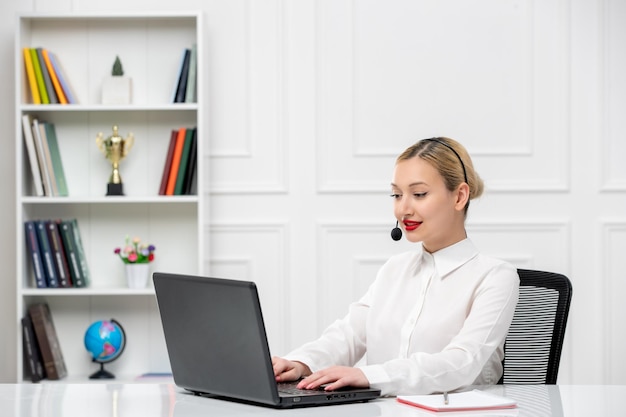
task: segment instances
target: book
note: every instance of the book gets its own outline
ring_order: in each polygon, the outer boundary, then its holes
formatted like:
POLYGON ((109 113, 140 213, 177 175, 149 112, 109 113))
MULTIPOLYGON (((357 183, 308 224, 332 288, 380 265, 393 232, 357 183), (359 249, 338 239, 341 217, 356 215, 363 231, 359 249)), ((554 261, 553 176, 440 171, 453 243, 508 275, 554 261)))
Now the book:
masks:
POLYGON ((76 247, 76 251, 78 255, 78 259, 81 269, 83 277, 83 286, 89 286, 90 280, 90 274, 89 270, 86 256, 77 219, 74 218, 70 221, 72 225, 71 231, 72 231, 76 247))
POLYGON ((59 380, 67 375, 65 363, 51 313, 50 309, 47 303, 38 303, 29 306, 28 313, 32 321, 36 339, 40 349, 47 378, 51 380, 59 380))
POLYGON ((41 256, 44 268, 43 268, 46 278, 47 287, 54 288, 59 288, 58 275, 49 240, 44 220, 36 220, 35 223, 41 256))
POLYGON ((38 130, 34 133, 39 135, 39 139, 41 142, 44 155, 45 164, 48 176, 49 176, 52 196, 59 196, 58 186, 51 155, 50 151, 49 142, 47 137, 47 133, 45 129, 44 123, 43 123, 36 119, 33 119, 33 130, 38 130))
POLYGON ((172 93, 171 98, 171 102, 175 104, 181 78, 182 77, 182 73, 186 55, 187 53, 187 49, 183 49, 181 57, 179 62, 179 66, 172 93))
POLYGON ((41 104, 41 99, 34 70, 32 58, 29 47, 23 47, 23 53, 25 69, 26 74, 31 98, 31 102, 34 104, 41 104))
POLYGON ((57 222, 66 257, 69 269, 70 276, 74 287, 78 288, 86 286, 85 280, 80 262, 77 245, 74 237, 73 224, 73 220, 62 220, 57 222))
POLYGON ((41 104, 48 104, 50 103, 47 92, 43 76, 40 65, 39 59, 37 55, 37 52, 35 48, 30 48, 31 59, 33 64, 33 68, 37 82, 38 89, 40 96, 41 100, 41 104))
POLYGON ((188 195, 193 194, 193 185, 195 178, 195 173, 197 165, 197 128, 194 128, 190 152, 189 161, 187 169, 185 173, 184 186, 183 194, 188 195))
POLYGON ((484 391, 475 389, 470 391, 448 394, 446 402, 443 394, 423 395, 401 395, 396 397, 398 402, 437 412, 448 411, 494 410, 513 408, 517 408, 517 401, 484 391))
POLYGON ((57 196, 68 196, 69 194, 60 151, 58 144, 56 132, 54 124, 47 122, 41 123, 43 125, 50 154, 51 163, 57 188, 57 196))
POLYGON ((56 73, 53 67, 50 59, 49 54, 47 49, 42 49, 42 53, 46 68, 50 76, 51 81, 56 95, 60 104, 68 104, 67 99, 61 86, 56 73))
POLYGON ((72 284, 68 262, 56 221, 48 220, 45 223, 51 250, 58 275, 59 287, 64 288, 72 287, 72 284))
POLYGON ((50 52, 49 54, 49 58, 56 75, 69 104, 77 104, 78 102, 75 94, 70 84, 66 74, 60 62, 55 54, 50 52))
POLYGON ((189 128, 191 129, 186 129, 185 138, 179 164, 178 173, 176 178, 176 182, 174 191, 174 195, 184 195, 184 182, 190 154, 190 151, 193 139, 195 128, 189 128))
POLYGON ((35 282, 35 286, 38 288, 43 288, 47 287, 47 282, 42 257, 42 253, 40 249, 35 221, 28 220, 24 222, 25 240, 27 251, 32 265, 35 282))
POLYGON ((52 82, 49 72, 45 64, 45 61, 43 55, 43 48, 40 47, 36 48, 35 47, 39 63, 45 86, 49 100, 49 104, 58 104, 59 102, 55 91, 52 82))
POLYGON ((43 185, 45 196, 53 196, 54 194, 50 175, 50 171, 48 168, 46 153, 44 147, 44 143, 39 127, 39 122, 37 118, 31 118, 31 130, 34 140, 38 158, 43 185))
POLYGON ((160 185, 158 195, 165 195, 166 193, 167 185, 174 151, 176 143, 177 134, 177 130, 172 130, 171 132, 170 139, 166 156, 160 185))
POLYGON ((195 103, 196 101, 197 66, 197 44, 194 43, 191 49, 189 62, 187 84, 186 83, 185 102, 188 103, 195 103))
POLYGON ((177 135, 176 144, 173 155, 172 159, 172 163, 170 169, 166 191, 166 195, 174 195, 175 186, 176 184, 179 166, 185 139, 186 135, 186 128, 179 128, 177 135))
POLYGON ((21 320, 23 343, 24 360, 30 375, 31 382, 38 382, 46 377, 45 370, 39 346, 36 339, 33 323, 29 315, 25 315, 21 320))
POLYGON ((185 96, 188 77, 190 56, 191 55, 191 51, 188 47, 185 52, 183 63, 180 73, 176 94, 175 103, 185 103, 185 96))
POLYGON ((40 168, 39 160, 31 127, 31 116, 25 113, 22 117, 22 127, 25 144, 28 156, 35 189, 35 194, 38 196, 45 196, 44 191, 40 168))

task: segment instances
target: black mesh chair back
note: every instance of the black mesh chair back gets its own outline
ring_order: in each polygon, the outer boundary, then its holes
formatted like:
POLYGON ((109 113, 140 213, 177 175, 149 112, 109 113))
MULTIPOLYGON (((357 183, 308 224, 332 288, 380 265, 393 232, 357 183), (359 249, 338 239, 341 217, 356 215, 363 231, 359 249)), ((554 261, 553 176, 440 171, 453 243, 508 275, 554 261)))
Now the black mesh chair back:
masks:
POLYGON ((520 281, 519 301, 505 343, 504 373, 499 383, 510 384, 556 384, 565 332, 572 294, 571 282, 566 276, 556 273, 522 269, 518 269, 520 281))

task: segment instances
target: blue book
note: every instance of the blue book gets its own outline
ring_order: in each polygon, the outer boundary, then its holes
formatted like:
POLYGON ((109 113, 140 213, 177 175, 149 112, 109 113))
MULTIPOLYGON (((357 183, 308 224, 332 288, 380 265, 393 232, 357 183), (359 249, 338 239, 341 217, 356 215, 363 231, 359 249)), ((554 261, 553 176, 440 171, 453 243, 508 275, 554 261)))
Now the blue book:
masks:
POLYGON ((39 245, 37 234, 36 226, 34 221, 24 221, 25 233, 25 239, 27 250, 30 255, 31 262, 33 269, 35 280, 35 284, 37 288, 47 288, 47 282, 42 259, 42 254, 39 245))
POLYGON ((37 220, 35 223, 37 230, 37 235, 42 256, 42 260, 47 283, 47 287, 54 288, 58 288, 59 286, 58 275, 49 240, 46 228, 45 221, 37 220))

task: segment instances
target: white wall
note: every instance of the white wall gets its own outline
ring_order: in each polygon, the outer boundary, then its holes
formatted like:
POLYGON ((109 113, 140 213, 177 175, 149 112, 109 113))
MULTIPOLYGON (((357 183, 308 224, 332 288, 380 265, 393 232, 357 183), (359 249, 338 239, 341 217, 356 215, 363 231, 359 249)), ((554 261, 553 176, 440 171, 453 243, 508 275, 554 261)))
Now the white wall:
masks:
MULTIPOLYGON (((625 2, 618 0, 428 0, 290 0, 134 1, 43 0, 31 2, 4 2, 1 7, 0 58, 12 63, 16 11, 79 12, 106 10, 201 10, 205 11, 207 127, 208 196, 205 230, 211 251, 204 259, 213 274, 258 281, 274 353, 281 353, 314 336, 368 286, 381 263, 391 254, 411 246, 392 242, 388 234, 394 224, 388 186, 395 156, 415 140, 436 135, 452 136, 467 145, 487 186, 486 196, 472 204, 467 233, 486 252, 509 260, 519 266, 563 272, 573 280, 574 295, 560 375, 561 383, 626 383, 626 336, 619 320, 626 316, 623 295, 626 291, 626 278, 620 261, 626 249, 626 148, 626 105, 625 2)), ((14 140, 7 139, 0 157, 3 196, 0 258, 6 272, 0 282, 0 361, 0 383, 15 380, 14 345, 9 339, 18 321, 14 313, 14 140)), ((0 120, 6 132, 13 132, 13 91, 0 96, 0 120)), ((13 86, 13 65, 4 65, 0 83, 13 86)))

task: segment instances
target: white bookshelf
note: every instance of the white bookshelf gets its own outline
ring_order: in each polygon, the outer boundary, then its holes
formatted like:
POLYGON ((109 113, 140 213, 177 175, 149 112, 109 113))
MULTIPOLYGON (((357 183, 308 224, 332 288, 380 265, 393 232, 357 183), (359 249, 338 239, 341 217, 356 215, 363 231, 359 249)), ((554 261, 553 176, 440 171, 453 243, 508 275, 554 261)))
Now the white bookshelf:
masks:
POLYGON ((202 274, 204 245, 202 220, 205 202, 203 192, 203 143, 207 137, 202 117, 203 111, 202 76, 197 78, 197 103, 171 103, 172 93, 178 74, 182 49, 197 45, 197 73, 203 74, 202 18, 200 13, 184 13, 112 14, 105 15, 75 14, 22 14, 18 16, 15 52, 16 96, 15 134, 16 152, 17 336, 17 373, 19 382, 29 380, 23 358, 20 320, 30 304, 44 300, 50 306, 68 371, 68 380, 83 381, 97 369, 83 345, 84 332, 93 321, 114 318, 124 326, 128 338, 125 350, 119 359, 104 367, 117 375, 133 378, 143 373, 169 371, 169 365, 152 285, 140 290, 126 288, 124 265, 113 253, 114 248, 123 246, 125 235, 136 236, 156 246, 155 259, 151 264, 151 272, 160 271, 202 274), (24 237, 23 221, 33 219, 60 219, 78 219, 92 283, 88 288, 36 289, 24 237), (36 197, 22 134, 21 117, 27 113, 55 125, 69 191, 69 197, 36 197), (64 68, 79 103, 71 105, 35 105, 29 102, 28 81, 24 69, 22 47, 43 47, 54 52, 64 68), (171 131, 184 127, 197 127, 196 195, 174 196, 159 196, 158 192, 171 131), (128 156, 119 164, 125 196, 105 196, 111 167, 96 145, 97 133, 112 134, 112 125, 118 125, 120 137, 133 132, 136 141, 128 156), (133 97, 131 105, 100 105, 102 79, 110 73, 116 54, 122 60, 125 76, 132 77, 133 97))

